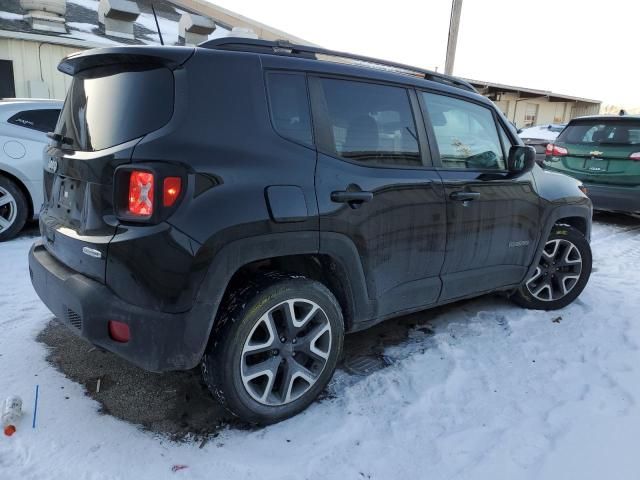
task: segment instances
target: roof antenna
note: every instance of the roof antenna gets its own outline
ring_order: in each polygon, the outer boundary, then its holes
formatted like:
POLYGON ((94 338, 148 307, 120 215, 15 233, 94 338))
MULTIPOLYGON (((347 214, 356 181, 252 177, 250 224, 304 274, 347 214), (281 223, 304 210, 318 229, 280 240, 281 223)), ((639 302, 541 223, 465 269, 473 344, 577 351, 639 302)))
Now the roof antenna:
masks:
POLYGON ((160 30, 159 24, 156 12, 153 4, 151 4, 151 8, 153 13, 157 29, 161 45, 164 46, 164 43, 161 31, 160 30))

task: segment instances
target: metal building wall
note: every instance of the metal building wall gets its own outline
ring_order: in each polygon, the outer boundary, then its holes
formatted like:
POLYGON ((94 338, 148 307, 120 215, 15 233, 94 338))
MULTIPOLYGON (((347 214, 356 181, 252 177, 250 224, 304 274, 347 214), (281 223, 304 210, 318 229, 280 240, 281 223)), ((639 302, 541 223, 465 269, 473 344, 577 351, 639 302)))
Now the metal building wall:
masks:
POLYGON ((66 91, 69 86, 71 78, 57 71, 57 66, 61 59, 70 54, 82 50, 79 48, 28 40, 4 38, 0 38, 0 59, 12 60, 13 64, 16 97, 39 97, 64 99, 66 91))
POLYGON ((582 102, 576 102, 571 111, 570 118, 574 118, 582 116, 599 114, 599 112, 601 105, 599 104, 596 105, 588 103, 582 102))

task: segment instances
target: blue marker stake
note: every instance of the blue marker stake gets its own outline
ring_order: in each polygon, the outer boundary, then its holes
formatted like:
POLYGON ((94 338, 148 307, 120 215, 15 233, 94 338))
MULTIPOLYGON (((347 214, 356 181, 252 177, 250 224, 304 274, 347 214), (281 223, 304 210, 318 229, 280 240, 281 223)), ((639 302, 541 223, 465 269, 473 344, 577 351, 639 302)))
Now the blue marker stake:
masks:
POLYGON ((37 411, 38 403, 39 385, 36 385, 35 398, 32 427, 34 430, 36 426, 37 411))

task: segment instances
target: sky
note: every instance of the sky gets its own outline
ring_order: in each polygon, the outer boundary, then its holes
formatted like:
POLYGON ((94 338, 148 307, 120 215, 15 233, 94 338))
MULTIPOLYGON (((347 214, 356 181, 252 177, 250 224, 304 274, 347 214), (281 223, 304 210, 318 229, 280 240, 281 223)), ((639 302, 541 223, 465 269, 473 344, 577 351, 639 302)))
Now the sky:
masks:
MULTIPOLYGON (((454 75, 480 80, 545 90, 598 100, 628 108, 640 107, 640 89, 637 84, 640 67, 637 56, 640 1, 633 0, 463 0, 454 75)), ((311 2, 300 0, 214 0, 213 3, 324 47, 396 61, 443 72, 444 68, 451 0, 368 0, 322 0, 311 2)))

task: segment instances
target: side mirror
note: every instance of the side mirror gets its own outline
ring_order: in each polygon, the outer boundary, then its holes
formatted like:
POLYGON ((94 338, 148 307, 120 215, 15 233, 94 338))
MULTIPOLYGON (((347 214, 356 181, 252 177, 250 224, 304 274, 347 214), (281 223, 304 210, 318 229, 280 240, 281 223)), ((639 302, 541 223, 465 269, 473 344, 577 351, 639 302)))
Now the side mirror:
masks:
POLYGON ((508 170, 513 173, 523 174, 532 170, 535 164, 536 152, 533 147, 527 146, 515 145, 510 148, 508 159, 508 170))

